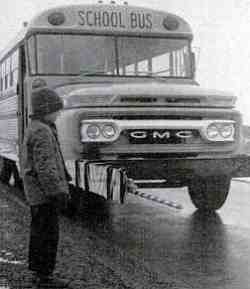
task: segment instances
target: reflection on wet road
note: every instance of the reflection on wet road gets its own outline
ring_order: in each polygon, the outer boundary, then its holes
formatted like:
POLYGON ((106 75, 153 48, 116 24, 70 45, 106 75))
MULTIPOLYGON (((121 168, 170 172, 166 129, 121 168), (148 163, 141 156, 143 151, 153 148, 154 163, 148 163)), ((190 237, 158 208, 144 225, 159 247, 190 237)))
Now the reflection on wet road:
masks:
MULTIPOLYGON (((182 204, 183 210, 177 210, 130 195, 127 202, 124 206, 114 205, 106 205, 101 202, 95 203, 91 211, 86 211, 82 219, 82 225, 95 232, 98 237, 107 241, 111 248, 119 247, 122 252, 121 262, 133 262, 135 270, 141 270, 142 278, 146 278, 146 272, 150 272, 153 286, 144 288, 163 288, 226 289, 237 288, 246 289, 250 288, 250 210, 250 184, 232 181, 231 190, 227 201, 223 208, 216 213, 207 215, 203 215, 196 211, 189 198, 186 188, 161 190, 157 189, 151 190, 150 193, 182 204), (93 213, 98 206, 98 213, 93 213)), ((112 249, 106 250, 105 254, 112 254, 112 249)))

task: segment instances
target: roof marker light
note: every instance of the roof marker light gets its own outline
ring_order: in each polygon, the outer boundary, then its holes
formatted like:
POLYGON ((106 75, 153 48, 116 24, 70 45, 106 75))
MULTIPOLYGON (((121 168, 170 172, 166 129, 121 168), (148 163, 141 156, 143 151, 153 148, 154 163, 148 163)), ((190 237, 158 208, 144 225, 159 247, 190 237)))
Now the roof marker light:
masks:
POLYGON ((165 28, 166 29, 170 31, 177 30, 179 26, 179 21, 178 23, 177 19, 170 15, 168 15, 163 21, 163 25, 165 28))
POLYGON ((59 12, 55 12, 53 13, 48 16, 48 22, 52 25, 57 26, 61 25, 65 22, 66 18, 65 20, 65 15, 63 13, 59 12))

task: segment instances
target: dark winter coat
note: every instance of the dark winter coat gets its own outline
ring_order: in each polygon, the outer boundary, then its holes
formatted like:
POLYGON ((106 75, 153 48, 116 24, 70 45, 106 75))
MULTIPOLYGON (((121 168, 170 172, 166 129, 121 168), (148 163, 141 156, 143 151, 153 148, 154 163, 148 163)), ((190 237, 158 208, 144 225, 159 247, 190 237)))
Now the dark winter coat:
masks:
POLYGON ((39 120, 32 120, 26 132, 22 150, 22 163, 21 161, 25 193, 28 201, 31 206, 45 203, 51 200, 55 196, 62 194, 69 195, 68 186, 68 180, 69 176, 67 173, 57 137, 56 128, 54 124, 39 120))

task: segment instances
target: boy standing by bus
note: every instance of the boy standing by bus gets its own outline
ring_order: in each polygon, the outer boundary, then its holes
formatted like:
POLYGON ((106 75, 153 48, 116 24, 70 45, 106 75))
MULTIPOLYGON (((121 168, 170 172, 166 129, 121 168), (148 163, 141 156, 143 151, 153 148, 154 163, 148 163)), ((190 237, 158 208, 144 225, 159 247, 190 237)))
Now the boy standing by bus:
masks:
POLYGON ((68 183, 70 177, 66 169, 57 136, 57 132, 55 122, 63 106, 63 102, 56 92, 46 88, 33 92, 32 97, 32 106, 33 110, 32 119, 27 129, 23 145, 23 157, 22 161, 24 186, 26 196, 31 208, 30 244, 29 245, 29 269, 35 273, 35 282, 43 285, 47 284, 48 288, 65 288, 63 280, 53 278, 52 274, 55 267, 58 241, 59 237, 58 211, 59 207, 66 204, 69 198, 68 183))

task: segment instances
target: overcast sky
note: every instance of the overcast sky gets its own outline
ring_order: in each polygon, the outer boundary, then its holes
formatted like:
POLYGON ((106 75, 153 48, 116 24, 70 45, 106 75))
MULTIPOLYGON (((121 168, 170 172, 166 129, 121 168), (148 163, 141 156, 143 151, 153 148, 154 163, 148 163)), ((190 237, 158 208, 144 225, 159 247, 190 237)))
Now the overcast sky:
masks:
MULTIPOLYGON (((164 10, 178 15, 183 17, 190 23, 194 33, 194 39, 193 43, 197 57, 197 79, 202 87, 231 91, 238 96, 237 108, 243 113, 243 119, 245 123, 250 125, 250 1, 244 0, 137 0, 128 0, 129 4, 164 10)), ((49 7, 68 4, 74 4, 97 3, 97 1, 89 0, 12 0, 3 1, 2 0, 0 6, 0 48, 3 48, 7 42, 16 35, 21 28, 24 21, 28 21, 37 13, 49 7)), ((124 1, 115 1, 120 4, 124 1)), ((104 0, 104 4, 110 2, 104 0)))

